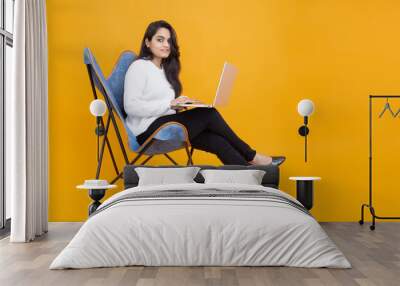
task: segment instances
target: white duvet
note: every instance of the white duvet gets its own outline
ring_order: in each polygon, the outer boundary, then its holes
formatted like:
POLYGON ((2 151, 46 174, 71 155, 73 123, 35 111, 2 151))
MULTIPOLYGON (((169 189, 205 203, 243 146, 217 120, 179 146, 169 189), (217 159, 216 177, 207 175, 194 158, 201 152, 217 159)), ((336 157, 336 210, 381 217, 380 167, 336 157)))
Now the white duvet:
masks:
POLYGON ((114 204, 110 203, 133 192, 180 190, 202 190, 211 188, 222 191, 259 190, 282 195, 298 203, 294 198, 276 189, 261 186, 230 184, 181 184, 174 185, 135 187, 116 194, 104 202, 99 209, 105 208, 88 219, 72 240, 50 265, 50 269, 106 267, 136 265, 156 266, 268 266, 318 267, 351 268, 350 264, 313 217, 290 205, 256 198, 237 198, 233 197, 219 198, 208 197, 158 198, 122 201, 114 204))

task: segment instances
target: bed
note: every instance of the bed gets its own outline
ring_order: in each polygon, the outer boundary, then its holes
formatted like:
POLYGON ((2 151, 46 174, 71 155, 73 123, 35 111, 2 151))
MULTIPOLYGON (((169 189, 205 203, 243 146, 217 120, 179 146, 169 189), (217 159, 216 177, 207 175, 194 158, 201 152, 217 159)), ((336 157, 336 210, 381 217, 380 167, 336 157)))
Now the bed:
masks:
POLYGON ((110 197, 86 221, 72 240, 52 262, 50 269, 109 267, 137 265, 152 266, 273 266, 351 268, 350 263, 309 212, 299 202, 289 195, 279 190, 279 167, 275 165, 267 166, 197 166, 202 170, 238 170, 242 171, 255 169, 265 171, 260 185, 229 183, 205 183, 202 175, 198 172, 194 183, 139 185, 138 166, 125 166, 124 177, 125 190, 110 197))

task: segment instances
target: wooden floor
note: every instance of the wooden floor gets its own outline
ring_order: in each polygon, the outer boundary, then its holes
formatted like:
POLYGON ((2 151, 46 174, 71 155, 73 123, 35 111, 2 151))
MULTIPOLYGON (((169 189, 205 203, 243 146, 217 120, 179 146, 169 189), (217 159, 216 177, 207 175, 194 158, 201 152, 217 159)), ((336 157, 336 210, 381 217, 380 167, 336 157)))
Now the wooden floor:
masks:
POLYGON ((400 285, 400 223, 382 223, 378 224, 374 232, 370 231, 367 225, 361 226, 356 223, 323 223, 322 225, 332 239, 344 253, 354 267, 348 270, 334 269, 314 269, 279 267, 130 267, 75 270, 48 270, 49 264, 73 236, 82 224, 78 223, 50 223, 49 233, 43 237, 31 243, 23 244, 10 244, 8 237, 0 241, 0 286, 13 285, 50 285, 54 286, 65 285, 71 286, 80 285, 138 285, 142 286, 159 285, 175 286, 184 285, 253 285, 257 286, 266 285, 381 285, 385 286, 400 285))

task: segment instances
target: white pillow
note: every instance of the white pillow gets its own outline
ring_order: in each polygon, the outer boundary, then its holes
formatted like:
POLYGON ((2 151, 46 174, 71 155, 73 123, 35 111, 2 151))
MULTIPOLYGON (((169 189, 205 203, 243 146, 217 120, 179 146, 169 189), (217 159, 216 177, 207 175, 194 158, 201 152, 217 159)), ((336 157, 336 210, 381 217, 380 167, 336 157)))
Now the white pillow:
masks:
POLYGON ((191 183, 195 183, 194 179, 201 168, 197 167, 172 168, 154 168, 138 167, 134 169, 138 175, 139 179, 138 186, 154 185, 177 184, 191 183))
POLYGON ((208 169, 206 170, 201 170, 200 172, 204 178, 206 183, 229 183, 244 184, 257 185, 261 185, 262 179, 266 172, 262 170, 218 170, 208 169))

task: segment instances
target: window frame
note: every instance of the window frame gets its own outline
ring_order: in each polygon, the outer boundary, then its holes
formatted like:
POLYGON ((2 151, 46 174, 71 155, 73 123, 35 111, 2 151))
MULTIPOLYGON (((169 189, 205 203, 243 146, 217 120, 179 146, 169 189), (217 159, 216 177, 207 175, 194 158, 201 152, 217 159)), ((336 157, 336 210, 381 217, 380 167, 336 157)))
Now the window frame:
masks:
MULTIPOLYGON (((5 80, 6 74, 6 46, 13 48, 13 34, 6 30, 6 17, 10 15, 6 15, 6 0, 0 0, 1 9, 0 11, 1 15, 0 28, 0 97, 0 237, 1 237, 10 232, 10 219, 6 219, 6 200, 5 177, 5 106, 5 100, 6 84, 5 80)), ((12 10, 14 14, 15 0, 11 0, 13 6, 12 10)))

